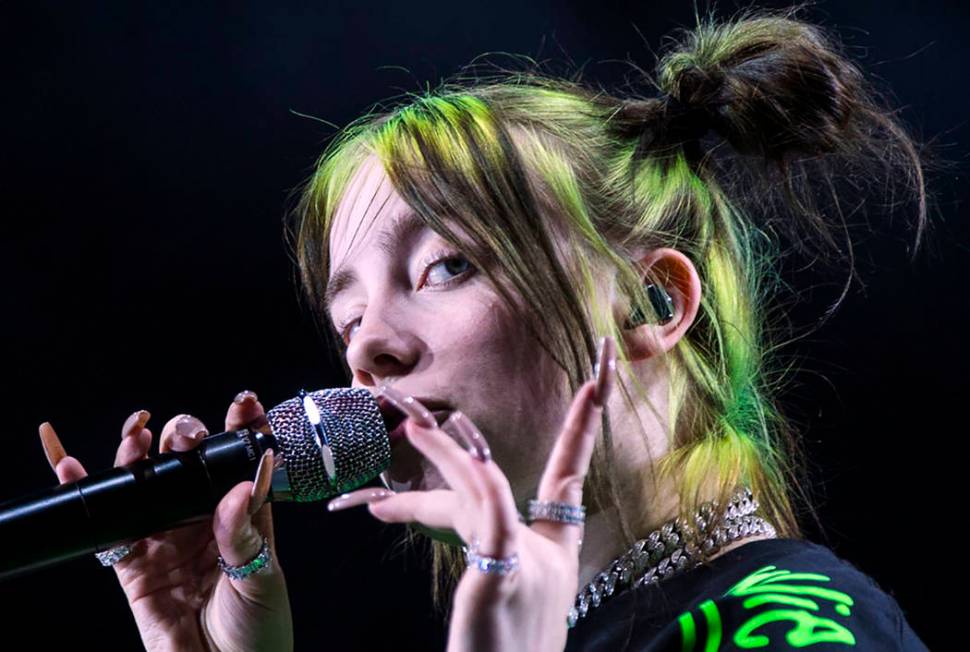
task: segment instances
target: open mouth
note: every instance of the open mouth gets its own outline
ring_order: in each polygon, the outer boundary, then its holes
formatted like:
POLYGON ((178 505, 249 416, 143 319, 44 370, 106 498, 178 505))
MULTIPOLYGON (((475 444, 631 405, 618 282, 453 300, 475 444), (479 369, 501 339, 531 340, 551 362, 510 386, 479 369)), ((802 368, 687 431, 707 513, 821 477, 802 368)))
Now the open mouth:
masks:
POLYGON ((378 406, 386 428, 389 432, 399 425, 406 417, 406 415, 385 398, 381 396, 377 398, 378 406))
MULTIPOLYGON (((379 410, 384 422, 392 447, 397 443, 405 438, 405 422, 408 416, 383 397, 378 397, 377 399, 379 410)), ((441 409, 434 409, 429 405, 428 407, 439 426, 448 418, 452 410, 443 408, 441 409)))
MULTIPOLYGON (((378 407, 388 433, 392 455, 391 465, 380 475, 383 483, 394 491, 428 490, 448 487, 436 467, 407 441, 405 430, 407 415, 382 396, 377 396, 378 407)), ((432 399, 427 399, 419 401, 430 410, 439 426, 454 412, 454 408, 432 399)))

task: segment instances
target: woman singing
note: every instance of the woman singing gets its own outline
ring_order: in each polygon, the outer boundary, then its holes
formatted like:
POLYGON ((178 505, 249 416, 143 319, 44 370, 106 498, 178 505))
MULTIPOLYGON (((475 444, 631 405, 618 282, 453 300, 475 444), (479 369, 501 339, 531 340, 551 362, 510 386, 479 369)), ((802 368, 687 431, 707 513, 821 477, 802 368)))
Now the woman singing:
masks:
MULTIPOLYGON (((331 501, 331 511, 366 503, 375 519, 411 525, 434 540, 436 589, 449 610, 448 650, 507 650, 925 649, 894 600, 854 566, 804 537, 795 514, 804 503, 797 433, 779 407, 779 316, 772 308, 782 285, 776 267, 788 244, 851 272, 851 249, 841 249, 840 186, 900 181, 919 203, 917 246, 926 221, 923 169, 915 144, 829 34, 788 14, 750 13, 723 23, 705 19, 668 49, 658 64, 655 96, 619 95, 532 71, 447 85, 349 125, 327 148, 306 186, 290 232, 307 297, 340 342, 352 386, 371 390, 405 425, 392 431, 392 465, 380 476, 385 488, 364 488, 331 501)), ((224 497, 211 521, 153 536, 101 555, 116 570, 147 649, 282 650, 294 647, 289 600, 266 497, 273 460, 269 451, 254 481, 241 483, 224 497)), ((209 430, 186 414, 164 424, 158 451, 189 451, 209 430)), ((124 425, 116 466, 145 458, 153 439, 141 410, 124 425)), ((86 474, 45 423, 40 436, 61 483, 86 474)), ((262 420, 263 408, 252 392, 242 392, 228 409, 227 430, 262 420)))

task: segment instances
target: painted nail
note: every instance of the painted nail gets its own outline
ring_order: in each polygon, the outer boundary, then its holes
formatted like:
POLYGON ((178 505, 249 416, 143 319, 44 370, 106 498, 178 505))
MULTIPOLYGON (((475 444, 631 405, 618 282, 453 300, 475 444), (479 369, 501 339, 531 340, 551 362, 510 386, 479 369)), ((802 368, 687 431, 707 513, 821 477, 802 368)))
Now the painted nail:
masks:
POLYGON ((254 403, 258 400, 257 395, 253 392, 249 390, 243 390, 237 394, 234 398, 234 402, 238 404, 242 405, 248 402, 250 403, 254 403))
POLYGON ((374 502, 395 495, 393 491, 381 488, 366 488, 339 496, 328 503, 328 511, 336 511, 351 507, 374 502))
POLYGON ((39 433, 43 449, 46 457, 52 469, 56 471, 57 463, 67 455, 55 431, 49 422, 45 422, 39 425, 39 433))
POLYGON ((437 427, 437 423, 433 416, 427 409, 411 396, 407 396, 389 386, 384 385, 380 389, 379 394, 385 397, 395 407, 400 410, 422 427, 431 429, 437 427))
POLYGON ((205 437, 208 433, 201 421, 190 415, 181 415, 177 420, 175 424, 175 431, 176 435, 198 441, 205 437))
POLYGON ((491 459, 490 449, 487 442, 479 430, 472 424, 470 420, 459 411, 455 411, 448 418, 442 428, 449 432, 454 432, 464 441, 466 448, 472 456, 485 463, 491 459))
POLYGON ((264 504, 268 495, 271 484, 273 467, 274 454, 272 449, 268 449, 262 456, 254 479, 254 485, 251 491, 250 499, 247 512, 250 516, 254 515, 264 504))
POLYGON ((596 384, 593 401, 599 408, 604 406, 611 392, 614 380, 616 365, 615 340, 610 336, 605 336, 599 341, 597 356, 597 361, 594 367, 594 376, 596 384))
POLYGON ((122 440, 128 436, 140 433, 151 416, 149 412, 145 410, 138 410, 130 415, 126 420, 122 429, 122 440))

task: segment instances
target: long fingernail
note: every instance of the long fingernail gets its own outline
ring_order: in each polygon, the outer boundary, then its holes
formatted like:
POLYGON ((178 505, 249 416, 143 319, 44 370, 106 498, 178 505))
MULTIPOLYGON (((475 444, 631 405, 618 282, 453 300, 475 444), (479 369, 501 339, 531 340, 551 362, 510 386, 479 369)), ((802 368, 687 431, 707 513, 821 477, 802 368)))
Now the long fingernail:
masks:
POLYGON ((336 511, 351 507, 374 502, 395 495, 393 491, 381 488, 366 488, 339 496, 328 503, 328 511, 336 511))
POLYGON ((411 396, 407 396, 387 385, 380 387, 379 395, 382 395, 398 409, 414 420, 417 424, 425 428, 433 428, 437 427, 437 423, 433 416, 427 409, 411 396))
POLYGON ((205 437, 208 433, 201 421, 190 415, 181 415, 177 420, 175 424, 175 434, 184 437, 197 441, 205 437))
POLYGON ((149 412, 145 410, 138 410, 130 415, 126 420, 122 429, 122 439, 130 435, 134 435, 140 433, 151 416, 149 412))
POLYGON ((465 442, 466 448, 473 456, 481 461, 486 462, 491 459, 490 449, 487 442, 484 437, 474 424, 459 411, 455 411, 448 418, 441 428, 450 432, 454 432, 465 442))
POLYGON ((599 408, 604 406, 611 392, 616 368, 615 340, 610 336, 604 336, 600 341, 598 346, 597 361, 594 367, 594 375, 596 384, 593 401, 599 408))
POLYGON ((55 431, 49 422, 45 422, 39 425, 39 433, 43 449, 46 457, 52 469, 56 471, 57 463, 67 455, 55 431))
POLYGON ((249 390, 243 390, 236 395, 234 399, 235 403, 242 405, 248 402, 250 403, 254 403, 258 400, 257 395, 253 392, 249 390))
POLYGON ((256 473, 248 507, 248 514, 252 517, 264 504, 268 495, 272 479, 273 463, 273 449, 268 449, 262 456, 256 473))

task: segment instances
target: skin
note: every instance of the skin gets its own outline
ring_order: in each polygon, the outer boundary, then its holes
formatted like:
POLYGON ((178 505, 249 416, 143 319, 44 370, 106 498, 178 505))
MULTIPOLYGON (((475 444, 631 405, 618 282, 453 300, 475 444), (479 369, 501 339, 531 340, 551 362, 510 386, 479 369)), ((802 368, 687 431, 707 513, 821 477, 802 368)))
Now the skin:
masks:
MULTIPOLYGON (((358 171, 337 213, 330 243, 333 273, 353 271, 353 278, 330 303, 331 316, 344 333, 353 385, 387 397, 407 414, 404 439, 394 445, 391 467, 381 476, 390 491, 367 488, 333 500, 331 510, 367 503, 372 514, 385 522, 411 523, 446 541, 478 542, 481 555, 503 558, 517 554, 521 566, 509 575, 486 574, 469 567, 456 588, 449 630, 448 650, 563 649, 566 637, 565 616, 578 589, 625 548, 612 512, 587 513, 585 528, 543 520, 527 526, 518 520, 529 498, 579 504, 604 409, 610 410, 618 464, 612 471, 638 533, 646 533, 674 515, 674 489, 641 479, 641 470, 666 451, 666 374, 658 355, 674 346, 694 320, 700 300, 700 282, 691 261, 673 248, 639 253, 640 267, 656 271, 675 302, 675 318, 665 325, 645 325, 623 332, 629 364, 616 365, 614 341, 607 337, 600 345, 597 374, 570 397, 565 374, 530 336, 515 312, 505 307, 485 276, 469 266, 440 236, 423 226, 383 247, 394 220, 408 210, 373 158, 358 171), (617 377, 635 376, 645 387, 657 413, 645 405, 631 411, 612 390, 617 377), (439 409, 439 425, 420 399, 439 409)), ((114 565, 147 650, 293 649, 293 624, 284 577, 276 556, 270 504, 263 504, 272 456, 266 456, 254 481, 240 483, 221 500, 211 521, 141 539, 131 554, 114 565), (230 565, 242 565, 255 556, 265 535, 274 557, 267 571, 234 582, 217 570, 216 555, 222 555, 230 565)), ((152 441, 147 412, 138 411, 124 423, 115 467, 147 457, 152 441)), ((192 450, 209 430, 196 418, 184 414, 166 423, 159 438, 159 452, 192 450)), ((41 424, 41 440, 58 480, 71 483, 87 475, 79 461, 67 455, 49 424, 41 424)), ((242 392, 228 409, 225 430, 265 425, 264 409, 251 392, 242 392)), ((609 273, 597 279, 618 320, 626 315, 609 273)), ((754 540, 737 541, 720 553, 754 540)))
MULTIPOLYGON (((127 599, 145 650, 293 650, 293 623, 285 579, 277 561, 271 507, 265 500, 273 461, 272 452, 263 457, 254 480, 239 483, 224 496, 211 519, 147 537, 132 544, 132 552, 112 566, 127 599), (233 566, 244 564, 258 553, 263 536, 268 538, 273 559, 264 571, 238 581, 229 579, 216 566, 218 554, 233 566)), ((150 414, 143 410, 133 413, 123 425, 114 467, 127 465, 149 456, 154 434, 146 427, 150 414)), ((157 453, 189 451, 201 444, 209 429, 191 415, 178 415, 164 425, 159 436, 157 453)), ((78 459, 66 455, 49 423, 40 426, 40 436, 52 468, 61 483, 76 482, 88 474, 78 459)), ((265 423, 264 409, 253 392, 241 392, 228 408, 224 430, 262 427, 265 423)))
MULTIPOLYGON (((344 337, 353 386, 379 392, 382 385, 390 385, 402 394, 439 400, 462 412, 480 430, 511 491, 511 499, 521 514, 536 491, 575 397, 568 395, 566 375, 528 334, 519 319, 503 306, 486 276, 470 268, 437 233, 425 227, 388 250, 379 246, 395 219, 409 210, 388 180, 376 158, 371 158, 357 172, 336 214, 330 240, 331 280, 340 272, 351 270, 355 278, 329 304, 330 316, 344 337), (434 263, 440 252, 460 258, 434 263)), ((672 349, 694 321, 700 303, 701 283, 692 262, 677 250, 666 248, 639 253, 640 266, 658 273, 675 304, 675 317, 665 325, 648 324, 623 332, 631 363, 617 373, 637 376, 661 415, 666 412, 667 375, 658 354, 672 349)), ((673 488, 642 480, 642 470, 667 451, 666 423, 644 405, 632 412, 618 396, 611 396, 606 405, 613 420, 618 466, 612 471, 623 495, 631 497, 628 516, 642 534, 674 517, 676 502, 673 488)), ((625 549, 613 512, 587 514, 585 541, 579 556, 578 581, 584 584, 625 549)), ((391 468, 382 476, 388 488, 398 491, 434 490, 449 487, 434 463, 414 447, 409 440, 395 446, 391 468)), ((617 295, 611 274, 599 273, 599 290, 609 296, 615 316, 622 319, 626 307, 617 295)), ((453 532, 438 530, 431 535, 454 542, 453 532)), ((734 543, 719 554, 755 539, 753 538, 734 543)))

